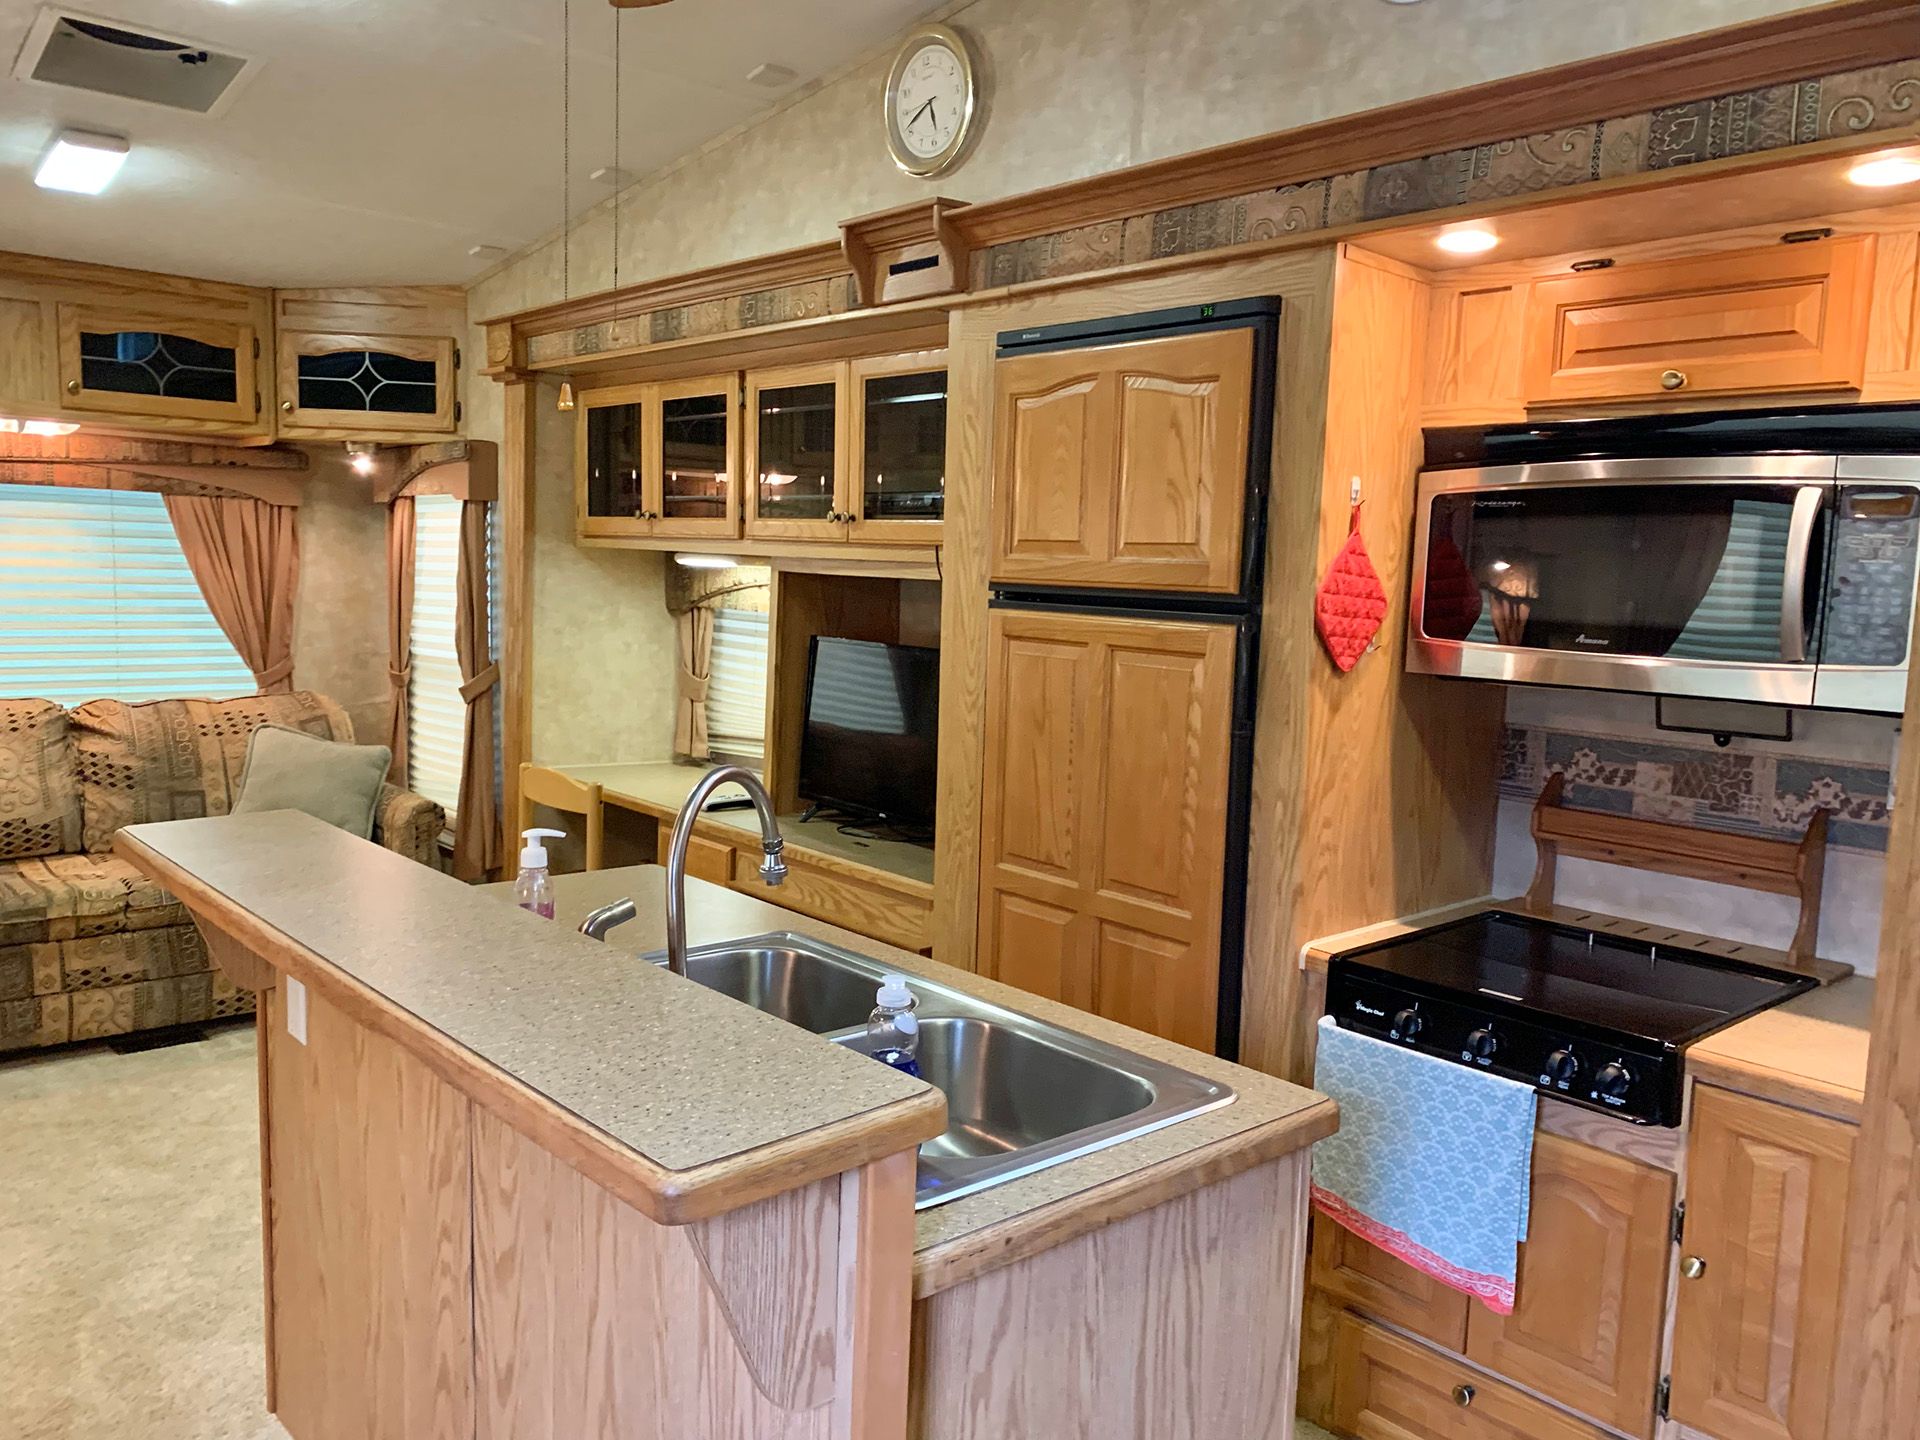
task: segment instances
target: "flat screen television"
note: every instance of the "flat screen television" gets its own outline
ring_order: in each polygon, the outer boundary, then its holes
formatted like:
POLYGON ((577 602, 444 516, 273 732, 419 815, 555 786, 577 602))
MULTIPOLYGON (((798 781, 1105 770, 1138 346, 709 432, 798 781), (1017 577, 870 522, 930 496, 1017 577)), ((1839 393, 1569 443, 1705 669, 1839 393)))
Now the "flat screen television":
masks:
POLYGON ((906 830, 931 829, 935 817, 939 650, 817 635, 811 640, 798 788, 801 799, 857 818, 882 820, 906 830))

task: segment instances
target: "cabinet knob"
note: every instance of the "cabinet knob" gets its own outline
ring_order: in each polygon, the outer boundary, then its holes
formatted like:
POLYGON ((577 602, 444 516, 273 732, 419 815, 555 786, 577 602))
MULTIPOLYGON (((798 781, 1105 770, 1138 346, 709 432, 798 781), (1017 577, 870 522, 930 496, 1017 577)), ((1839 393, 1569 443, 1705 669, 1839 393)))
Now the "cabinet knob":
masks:
POLYGON ((1456 1384, 1451 1391, 1452 1398, 1455 1404, 1463 1408, 1470 1406, 1476 1395, 1476 1390, 1472 1384, 1456 1384))
POLYGON ((281 402, 279 407, 282 413, 289 414, 293 413, 294 408, 294 402, 289 399, 281 402))
POLYGON ((66 393, 77 396, 81 392, 82 386, 80 379, 71 379, 66 382, 65 387, 66 393))
POLYGON ((1681 1274, 1685 1279, 1694 1280, 1701 1278, 1706 1272, 1707 1264, 1705 1260, 1698 1256, 1686 1256, 1681 1263, 1681 1274))
POLYGON ((1681 389, 1687 384, 1688 378, 1684 372, 1676 369, 1668 369, 1662 372, 1660 382, 1663 388, 1670 391, 1681 389))

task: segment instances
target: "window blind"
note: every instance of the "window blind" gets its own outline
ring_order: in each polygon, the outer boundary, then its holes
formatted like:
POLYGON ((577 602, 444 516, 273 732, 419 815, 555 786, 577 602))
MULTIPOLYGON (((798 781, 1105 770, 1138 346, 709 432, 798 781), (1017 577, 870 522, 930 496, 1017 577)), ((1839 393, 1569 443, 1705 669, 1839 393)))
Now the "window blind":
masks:
POLYGON ((711 672, 706 706, 710 749, 719 757, 756 767, 763 766, 769 615, 741 609, 715 609, 711 672))
POLYGON ((409 748, 409 788, 443 806, 451 819, 457 806, 464 749, 465 705, 460 696, 461 678, 455 635, 457 576, 461 501, 452 496, 424 495, 415 498, 415 565, 412 619, 409 748))
POLYGON ((45 698, 70 707, 91 699, 226 698, 255 692, 253 677, 218 627, 189 569, 159 494, 48 486, 0 484, 0 695, 45 698))

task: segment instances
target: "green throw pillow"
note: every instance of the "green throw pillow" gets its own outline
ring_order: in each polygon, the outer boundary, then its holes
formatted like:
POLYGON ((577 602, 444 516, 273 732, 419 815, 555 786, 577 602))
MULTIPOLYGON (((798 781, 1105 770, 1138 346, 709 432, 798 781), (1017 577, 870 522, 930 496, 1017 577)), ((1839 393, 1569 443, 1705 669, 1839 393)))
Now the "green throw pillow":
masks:
POLYGON ((262 724, 251 735, 239 796, 231 808, 234 815, 288 809, 301 811, 365 839, 370 837, 381 790, 391 763, 391 750, 385 746, 361 746, 331 741, 280 725, 262 724))

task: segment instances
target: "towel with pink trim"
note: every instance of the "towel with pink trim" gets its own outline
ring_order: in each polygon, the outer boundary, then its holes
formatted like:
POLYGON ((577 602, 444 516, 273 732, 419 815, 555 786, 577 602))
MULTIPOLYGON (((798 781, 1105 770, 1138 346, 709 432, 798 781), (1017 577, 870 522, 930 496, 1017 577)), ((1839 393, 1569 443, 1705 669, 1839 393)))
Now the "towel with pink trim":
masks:
POLYGON ((1330 1016, 1320 1020, 1314 1087, 1340 1103, 1340 1129, 1314 1149, 1312 1199, 1320 1213, 1450 1287, 1476 1297, 1499 1315, 1513 1312, 1518 1246, 1527 1233, 1536 1093, 1529 1085, 1339 1028, 1330 1016))

